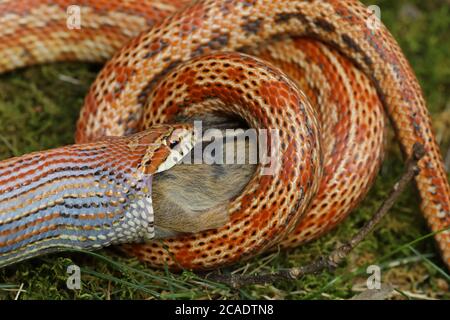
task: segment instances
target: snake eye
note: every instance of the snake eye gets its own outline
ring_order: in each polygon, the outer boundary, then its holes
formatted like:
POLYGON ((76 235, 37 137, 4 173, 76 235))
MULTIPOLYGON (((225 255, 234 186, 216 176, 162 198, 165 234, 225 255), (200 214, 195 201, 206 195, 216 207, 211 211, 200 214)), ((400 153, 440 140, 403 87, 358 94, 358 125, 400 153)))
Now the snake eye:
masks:
POLYGON ((179 143, 181 141, 174 141, 170 143, 169 146, 170 149, 174 149, 179 143))

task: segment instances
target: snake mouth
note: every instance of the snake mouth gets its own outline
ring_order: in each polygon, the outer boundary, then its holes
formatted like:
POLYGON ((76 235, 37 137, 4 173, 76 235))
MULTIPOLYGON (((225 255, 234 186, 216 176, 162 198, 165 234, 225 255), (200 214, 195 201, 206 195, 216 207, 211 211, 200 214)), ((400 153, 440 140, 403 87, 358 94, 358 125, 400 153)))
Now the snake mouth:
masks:
POLYGON ((185 129, 181 128, 179 129, 175 129, 171 135, 165 140, 161 143, 169 149, 169 153, 167 157, 158 167, 155 173, 159 173, 168 170, 178 164, 182 161, 184 157, 190 153, 194 147, 196 139, 194 134, 192 131, 185 129))

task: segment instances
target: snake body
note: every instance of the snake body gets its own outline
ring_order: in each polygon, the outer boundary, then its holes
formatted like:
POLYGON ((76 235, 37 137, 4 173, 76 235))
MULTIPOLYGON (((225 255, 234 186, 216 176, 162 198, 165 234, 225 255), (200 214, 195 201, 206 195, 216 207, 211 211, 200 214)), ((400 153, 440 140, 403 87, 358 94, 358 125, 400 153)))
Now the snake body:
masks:
POLYGON ((96 142, 69 146, 30 154, 0 162, 1 183, 0 208, 1 219, 0 232, 0 264, 5 265, 46 253, 64 250, 68 248, 89 250, 101 248, 113 244, 150 240, 155 238, 154 216, 151 196, 152 182, 152 175, 173 165, 171 142, 177 142, 186 148, 185 152, 191 149, 193 144, 189 126, 161 126, 126 137, 114 137, 104 138, 96 142), (152 162, 148 163, 150 157, 152 162))
MULTIPOLYGON (((273 176, 255 175, 240 196, 229 203, 230 222, 222 228, 156 242, 123 246, 123 249, 156 266, 183 267, 195 269, 217 267, 243 259, 279 244, 285 247, 295 246, 323 234, 342 220, 365 194, 381 161, 384 123, 383 108, 391 119, 405 157, 410 156, 414 143, 422 143, 427 151, 416 180, 422 200, 421 208, 432 231, 440 231, 450 227, 450 190, 421 89, 397 43, 381 23, 374 28, 368 25, 374 16, 361 4, 353 0, 271 0, 175 1, 110 1, 88 0, 78 1, 82 19, 82 30, 68 30, 66 10, 71 3, 65 0, 7 1, 0 2, 0 71, 4 72, 32 64, 65 60, 102 61, 116 52, 106 64, 88 93, 77 127, 76 142, 82 144, 98 141, 101 137, 129 135, 161 123, 172 122, 180 112, 188 115, 215 112, 238 115, 254 128, 280 129, 280 165, 273 176), (267 60, 267 64, 258 59, 230 52, 243 52, 267 60), (320 114, 317 122, 314 109, 320 114)), ((435 235, 445 263, 450 266, 450 234, 448 230, 435 235)), ((0 183, 0 194, 7 192, 4 183, 0 183)), ((18 180, 18 192, 25 191, 18 180)), ((10 163, 21 166, 14 158, 10 163)), ((30 218, 37 223, 39 215, 30 218)), ((20 235, 11 233, 13 239, 20 235)), ((83 160, 81 155, 74 160, 83 160)))

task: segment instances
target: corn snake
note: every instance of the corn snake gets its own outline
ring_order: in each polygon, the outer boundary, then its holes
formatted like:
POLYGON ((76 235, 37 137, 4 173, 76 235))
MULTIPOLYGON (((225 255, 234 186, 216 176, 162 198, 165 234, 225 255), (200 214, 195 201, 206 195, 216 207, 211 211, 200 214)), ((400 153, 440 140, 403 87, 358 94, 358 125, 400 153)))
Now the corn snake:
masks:
MULTIPOLYGON (((257 55, 278 65, 296 81, 320 111, 323 127, 324 153, 325 171, 319 193, 309 212, 289 239, 283 242, 283 246, 293 246, 318 236, 339 222, 366 192, 380 161, 384 121, 380 111, 382 104, 387 110, 407 155, 416 141, 425 143, 429 156, 422 161, 422 171, 417 181, 423 199, 422 208, 433 231, 440 230, 449 226, 449 189, 439 152, 432 135, 430 122, 417 81, 396 43, 385 29, 369 30, 366 23, 370 13, 355 1, 212 1, 198 2, 160 22, 156 14, 165 15, 185 4, 181 1, 156 1, 144 9, 140 1, 119 2, 82 1, 87 32, 71 33, 75 38, 67 37, 65 9, 71 3, 64 1, 8 2, 0 3, 0 11, 24 16, 25 21, 19 27, 15 21, 0 35, 11 41, 2 41, 0 52, 4 52, 0 65, 3 71, 35 63, 67 59, 96 60, 106 58, 127 39, 149 24, 157 23, 150 31, 134 39, 108 62, 88 95, 78 126, 77 143, 92 142, 105 135, 123 135, 144 129, 139 119, 147 121, 146 126, 169 120, 173 111, 164 113, 161 103, 170 81, 160 84, 155 80, 171 74, 170 70, 195 56, 219 50, 235 50, 257 55), (338 81, 329 81, 329 92, 353 92, 348 101, 338 101, 321 86, 333 77, 338 81), (45 14, 54 19, 43 27, 29 16, 45 14), (308 38, 284 39, 281 35, 316 38, 337 48, 341 52, 308 38), (18 31, 31 45, 13 44, 17 35, 8 30, 18 31), (151 104, 143 116, 141 109, 152 93, 151 104), (324 101, 331 101, 336 111, 328 113, 324 101), (338 71, 331 72, 319 66, 333 64, 338 71), (96 41, 102 45, 95 53, 91 44, 96 41), (360 178, 358 171, 367 171, 369 178, 360 178), (360 69, 351 66, 345 56, 356 62, 360 69), (339 132, 343 139, 335 141, 333 133, 339 132), (348 199, 333 199, 348 192, 348 199), (111 22, 123 19, 117 27, 111 22), (304 61, 311 63, 316 67, 308 67, 304 61)), ((269 247, 281 240, 281 235, 275 236, 269 233, 284 233, 293 228, 296 218, 283 216, 283 222, 269 223, 271 210, 263 210, 264 202, 276 196, 261 197, 260 205, 253 209, 245 195, 231 203, 232 222, 224 228, 178 239, 165 240, 164 246, 158 243, 126 246, 127 250, 154 265, 180 265, 191 268, 209 268, 230 263, 269 247), (249 212, 256 209, 261 217, 249 212)), ((445 261, 449 265, 448 232, 437 236, 445 261)), ((206 58, 206 63, 225 68, 222 56, 206 58)), ((281 206, 286 194, 282 193, 274 204, 281 206)), ((183 66, 187 74, 197 62, 183 66)), ((191 76, 194 82, 199 80, 197 75, 191 76)))

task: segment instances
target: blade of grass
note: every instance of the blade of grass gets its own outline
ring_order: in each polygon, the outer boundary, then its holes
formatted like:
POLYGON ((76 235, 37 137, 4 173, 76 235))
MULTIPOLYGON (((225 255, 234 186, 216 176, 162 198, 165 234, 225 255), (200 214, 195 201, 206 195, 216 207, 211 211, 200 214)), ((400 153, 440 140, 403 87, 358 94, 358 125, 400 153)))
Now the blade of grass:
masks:
POLYGON ((107 280, 127 286, 134 289, 139 290, 146 293, 151 295, 157 298, 160 298, 160 294, 157 292, 149 289, 143 286, 121 279, 105 274, 94 271, 87 268, 81 268, 81 271, 86 274, 88 274, 101 279, 107 280))
POLYGON ((419 257, 420 257, 429 265, 436 271, 446 278, 446 280, 450 282, 450 275, 441 268, 436 265, 436 264, 426 257, 420 252, 411 246, 409 246, 408 249, 418 256, 419 257))

